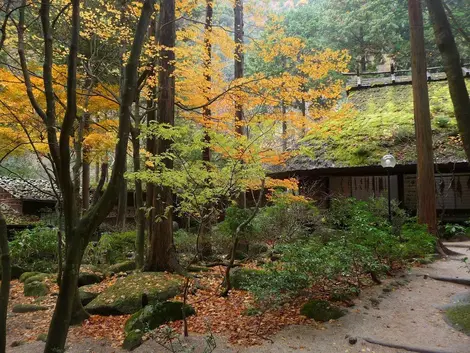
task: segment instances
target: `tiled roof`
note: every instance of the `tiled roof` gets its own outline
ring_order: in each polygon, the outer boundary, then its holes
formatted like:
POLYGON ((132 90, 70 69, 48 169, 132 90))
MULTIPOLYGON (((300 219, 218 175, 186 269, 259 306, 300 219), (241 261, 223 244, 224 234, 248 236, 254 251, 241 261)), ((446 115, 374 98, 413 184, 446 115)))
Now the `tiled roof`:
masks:
POLYGON ((0 177, 0 188, 2 188, 9 193, 15 198, 20 199, 32 200, 47 201, 55 201, 56 199, 53 190, 49 181, 48 180, 32 179, 23 179, 7 177, 0 177))

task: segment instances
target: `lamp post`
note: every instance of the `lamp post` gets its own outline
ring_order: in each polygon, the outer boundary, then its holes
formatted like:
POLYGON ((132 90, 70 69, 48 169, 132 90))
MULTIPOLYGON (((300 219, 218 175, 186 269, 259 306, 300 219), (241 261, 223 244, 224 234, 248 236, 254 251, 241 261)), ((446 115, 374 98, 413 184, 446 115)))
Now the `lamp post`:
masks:
POLYGON ((393 221, 392 220, 391 205, 391 184, 390 171, 396 166, 397 162, 394 156, 390 154, 387 154, 389 155, 385 155, 381 160, 381 163, 382 167, 386 169, 387 173, 388 183, 388 214, 389 222, 393 221))

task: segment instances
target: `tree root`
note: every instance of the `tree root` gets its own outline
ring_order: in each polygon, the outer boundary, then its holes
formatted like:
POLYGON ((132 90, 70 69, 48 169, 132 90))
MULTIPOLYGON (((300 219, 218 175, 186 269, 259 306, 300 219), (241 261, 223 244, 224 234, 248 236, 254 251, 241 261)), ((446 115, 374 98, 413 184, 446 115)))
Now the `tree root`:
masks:
POLYGON ((470 279, 460 278, 447 277, 435 276, 428 276, 431 278, 438 281, 442 281, 447 282, 459 284, 463 285, 470 286, 470 279))
POLYGON ((399 344, 385 342, 377 340, 372 338, 368 338, 364 337, 363 340, 369 343, 385 347, 397 349, 403 349, 411 352, 422 353, 451 353, 448 351, 437 349, 427 348, 417 347, 399 344))
POLYGON ((470 249, 470 245, 460 244, 444 243, 443 244, 447 247, 461 248, 470 249))

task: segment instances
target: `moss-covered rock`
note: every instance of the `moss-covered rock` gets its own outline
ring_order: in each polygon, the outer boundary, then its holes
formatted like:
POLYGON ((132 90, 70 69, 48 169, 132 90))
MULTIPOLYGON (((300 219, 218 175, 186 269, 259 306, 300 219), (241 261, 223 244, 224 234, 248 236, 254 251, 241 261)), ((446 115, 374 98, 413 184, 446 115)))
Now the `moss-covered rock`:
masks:
MULTIPOLYGON (((143 333, 154 329, 165 323, 183 319, 183 307, 183 303, 179 302, 162 302, 151 305, 145 307, 131 316, 125 324, 125 329, 126 337, 123 346, 124 349, 132 350, 141 344, 143 333)), ((190 305, 184 306, 184 310, 186 317, 190 316, 195 314, 195 310, 190 305)))
POLYGON ((45 283, 37 281, 35 281, 24 285, 24 294, 25 296, 38 297, 44 296, 48 294, 49 292, 49 288, 45 283))
POLYGON ((112 286, 108 288, 87 305, 86 309, 90 314, 105 315, 113 315, 132 314, 138 311, 142 308, 142 295, 146 293, 149 304, 152 304, 169 299, 180 293, 183 285, 183 279, 181 276, 158 272, 150 273, 136 273, 119 280, 112 286))
POLYGON ((31 312, 42 311, 47 310, 47 307, 38 305, 30 304, 18 304, 13 306, 12 311, 14 313, 27 313, 31 312))
POLYGON ((109 272, 116 273, 132 271, 136 269, 136 265, 134 261, 128 261, 120 263, 110 266, 108 269, 109 272))
POLYGON ((136 331, 131 331, 126 334, 122 347, 122 348, 126 350, 131 351, 140 346, 143 342, 143 337, 144 333, 140 330, 134 330, 136 331))
POLYGON ((87 287, 90 287, 88 286, 83 286, 79 288, 79 294, 82 305, 85 306, 88 304, 93 300, 100 294, 98 293, 97 293, 89 291, 87 287))
POLYGON ((250 284, 256 281, 261 275, 262 277, 265 271, 260 270, 248 269, 240 267, 236 267, 230 271, 230 279, 231 285, 233 289, 238 289, 247 290, 250 284))
POLYGON ((27 279, 36 275, 42 274, 39 272, 25 272, 19 277, 19 281, 22 283, 24 283, 27 279))
POLYGON ((39 334, 36 340, 39 341, 46 342, 47 340, 47 334, 45 333, 41 333, 43 334, 39 334))
POLYGON ((40 273, 33 276, 26 278, 26 280, 24 282, 25 286, 26 285, 32 282, 43 282, 48 276, 49 275, 42 273, 40 273))
POLYGON ((469 335, 470 335, 470 304, 463 305, 457 305, 451 308, 446 311, 446 316, 451 325, 457 329, 469 335))
POLYGON ((321 322, 326 322, 330 320, 335 320, 345 315, 345 311, 337 307, 332 305, 326 301, 316 300, 312 300, 303 305, 300 311, 301 314, 316 321, 321 322))
POLYGON ((103 281, 104 277, 96 273, 87 272, 83 272, 79 274, 78 282, 78 286, 80 287, 93 284, 99 283, 103 281))

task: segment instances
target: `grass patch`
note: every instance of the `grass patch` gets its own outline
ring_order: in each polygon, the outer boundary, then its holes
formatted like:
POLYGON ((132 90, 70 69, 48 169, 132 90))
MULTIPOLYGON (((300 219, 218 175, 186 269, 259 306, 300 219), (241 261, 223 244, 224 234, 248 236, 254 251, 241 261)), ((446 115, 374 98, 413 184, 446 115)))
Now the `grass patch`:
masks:
POLYGON ((447 310, 446 314, 448 319, 453 326, 468 335, 470 335, 470 304, 465 305, 459 305, 451 308, 447 310))

